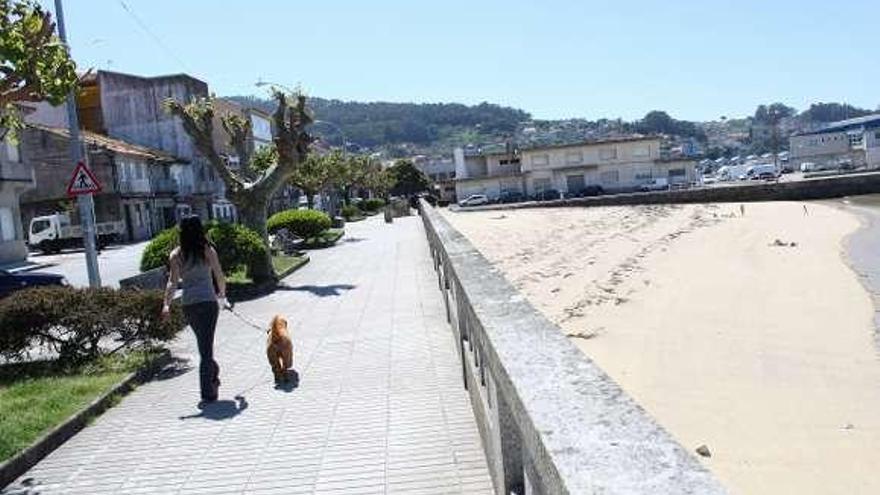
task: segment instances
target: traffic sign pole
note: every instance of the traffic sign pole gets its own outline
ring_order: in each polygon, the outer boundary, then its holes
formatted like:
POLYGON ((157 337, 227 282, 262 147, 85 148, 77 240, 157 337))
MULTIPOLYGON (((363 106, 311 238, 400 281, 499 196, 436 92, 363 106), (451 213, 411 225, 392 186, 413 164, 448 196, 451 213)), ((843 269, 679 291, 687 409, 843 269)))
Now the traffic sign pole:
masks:
MULTIPOLYGON (((101 282, 97 258, 95 231, 94 204, 92 194, 79 195, 78 199, 82 228, 89 282, 90 287, 96 288, 101 286, 101 282)), ((67 108, 72 158, 74 163, 79 164, 82 160, 82 150, 80 142, 79 127, 76 105, 75 92, 72 90, 67 100, 67 108)), ((62 5, 60 0, 55 0, 55 11, 59 37, 67 47, 70 54, 70 48, 67 42, 62 5)))

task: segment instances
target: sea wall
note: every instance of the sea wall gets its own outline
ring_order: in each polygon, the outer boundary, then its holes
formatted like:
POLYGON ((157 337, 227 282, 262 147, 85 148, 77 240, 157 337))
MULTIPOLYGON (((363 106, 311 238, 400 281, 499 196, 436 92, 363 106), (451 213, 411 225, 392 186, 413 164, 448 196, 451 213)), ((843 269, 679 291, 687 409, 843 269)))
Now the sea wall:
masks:
POLYGON ((880 173, 875 172, 816 178, 796 181, 772 182, 749 182, 737 184, 664 191, 629 193, 538 202, 529 202, 513 204, 503 204, 464 208, 460 211, 572 206, 607 206, 651 204, 717 203, 724 202, 792 201, 837 198, 847 196, 880 193, 880 173))
POLYGON ((541 315, 473 246, 426 202, 421 201, 419 206, 438 279, 461 362, 462 384, 469 392, 496 490, 500 494, 720 494, 726 492, 711 474, 608 376, 579 350, 553 324, 541 315))

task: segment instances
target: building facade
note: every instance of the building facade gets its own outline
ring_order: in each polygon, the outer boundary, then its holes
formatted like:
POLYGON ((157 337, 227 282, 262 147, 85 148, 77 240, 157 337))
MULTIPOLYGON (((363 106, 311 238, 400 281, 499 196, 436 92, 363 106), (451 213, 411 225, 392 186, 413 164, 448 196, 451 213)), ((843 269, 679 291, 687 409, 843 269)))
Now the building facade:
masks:
MULTIPOLYGON (((131 144, 87 131, 83 131, 81 137, 86 162, 102 187, 101 192, 94 195, 96 222, 123 222, 125 226, 125 240, 136 241, 148 239, 161 230, 174 225, 180 217, 180 189, 172 173, 173 167, 185 167, 178 159, 162 152, 131 144)), ((74 223, 80 223, 79 212, 66 189, 74 168, 70 160, 70 139, 68 130, 30 124, 21 133, 21 148, 23 159, 33 170, 35 187, 22 194, 20 200, 20 218, 25 227, 33 217, 62 212, 69 213, 74 223)))
POLYGON ((0 265, 9 265, 19 263, 26 260, 28 252, 25 240, 26 236, 21 220, 20 207, 20 196, 34 187, 34 177, 33 168, 23 160, 19 143, 9 137, 0 140, 0 265))
POLYGON ((456 166, 454 158, 429 158, 422 156, 417 156, 413 158, 414 165, 431 181, 434 192, 441 202, 456 202, 456 188, 455 184, 456 170, 456 166))
POLYGON ((494 200, 506 194, 519 194, 530 197, 547 194, 574 195, 581 193, 591 186, 598 186, 607 192, 620 192, 636 190, 643 185, 657 179, 666 179, 671 184, 689 184, 696 181, 696 161, 685 158, 672 159, 661 156, 661 139, 656 137, 620 137, 563 145, 546 146, 493 153, 466 153, 460 149, 455 151, 457 196, 461 199, 473 194, 484 194, 494 200))
POLYGON ((185 102, 209 96, 207 83, 184 74, 153 77, 145 77, 106 71, 99 71, 83 81, 78 103, 78 110, 81 126, 87 130, 128 143, 159 151, 178 158, 188 164, 191 170, 184 172, 180 166, 175 170, 182 183, 188 185, 181 192, 190 211, 206 219, 214 218, 217 211, 227 211, 231 205, 224 197, 225 187, 213 167, 197 150, 179 120, 165 110, 164 102, 169 99, 185 102), (220 204, 220 210, 213 207, 220 204))
POLYGON ((812 163, 817 168, 836 168, 842 166, 873 169, 880 168, 880 113, 868 116, 831 123, 814 131, 790 136, 790 150, 789 160, 794 168, 798 168, 805 163, 812 163))

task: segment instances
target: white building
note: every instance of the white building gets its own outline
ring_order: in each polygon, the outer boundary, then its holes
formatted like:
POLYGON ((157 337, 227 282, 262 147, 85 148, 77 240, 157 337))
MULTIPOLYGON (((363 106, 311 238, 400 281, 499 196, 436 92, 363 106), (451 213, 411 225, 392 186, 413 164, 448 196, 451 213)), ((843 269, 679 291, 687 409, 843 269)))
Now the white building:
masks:
POLYGON ((831 123, 814 131, 795 135, 790 137, 790 161, 794 168, 799 168, 802 163, 813 163, 819 168, 834 168, 844 165, 855 167, 880 168, 880 113, 868 116, 831 123))
POLYGON ((695 169, 696 161, 688 159, 661 159, 661 138, 633 136, 595 140, 579 143, 538 147, 520 151, 514 150, 493 153, 467 154, 461 149, 456 150, 456 188, 459 199, 474 194, 484 194, 491 198, 497 198, 506 193, 519 193, 531 197, 542 193, 575 194, 582 192, 590 186, 599 186, 606 192, 632 191, 655 179, 667 179, 670 184, 696 182, 697 176, 695 169))
POLYGON ((28 252, 21 220, 19 197, 22 193, 34 187, 35 182, 33 168, 22 160, 19 145, 8 137, 0 141, 0 265, 14 264, 26 260, 28 252))

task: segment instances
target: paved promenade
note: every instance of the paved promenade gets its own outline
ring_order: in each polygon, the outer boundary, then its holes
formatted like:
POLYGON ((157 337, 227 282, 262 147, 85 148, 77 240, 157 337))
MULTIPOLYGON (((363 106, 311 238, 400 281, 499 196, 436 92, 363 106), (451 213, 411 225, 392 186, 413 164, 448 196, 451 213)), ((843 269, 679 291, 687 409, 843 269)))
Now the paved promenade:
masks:
POLYGON ((265 334, 245 325, 228 312, 221 314, 216 345, 222 383, 219 402, 201 411, 195 407, 198 399, 197 355, 189 330, 178 344, 179 369, 141 387, 1 493, 5 494, 108 493, 206 494, 376 494, 493 493, 475 421, 461 379, 460 370, 419 217, 397 219, 389 226, 376 217, 347 226, 346 238, 334 248, 312 252, 312 262, 285 280, 286 287, 265 298, 237 304, 236 310, 265 325, 276 312, 289 318, 295 349, 294 367, 299 375, 299 386, 276 390, 265 356, 265 334))

